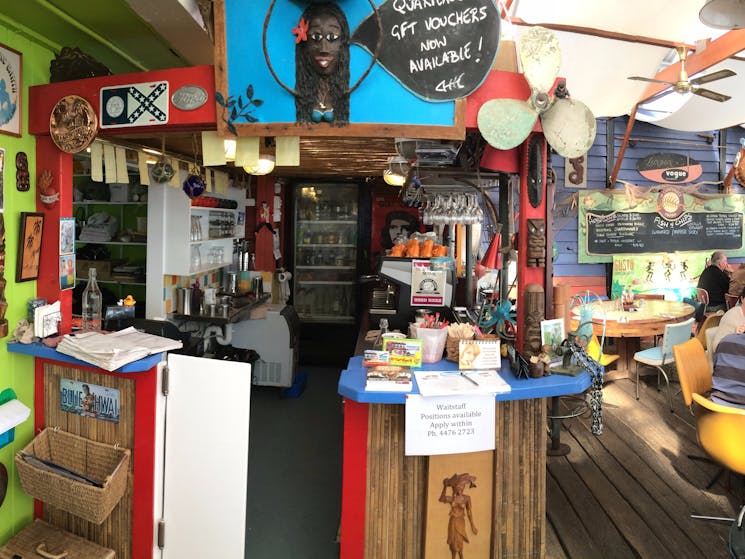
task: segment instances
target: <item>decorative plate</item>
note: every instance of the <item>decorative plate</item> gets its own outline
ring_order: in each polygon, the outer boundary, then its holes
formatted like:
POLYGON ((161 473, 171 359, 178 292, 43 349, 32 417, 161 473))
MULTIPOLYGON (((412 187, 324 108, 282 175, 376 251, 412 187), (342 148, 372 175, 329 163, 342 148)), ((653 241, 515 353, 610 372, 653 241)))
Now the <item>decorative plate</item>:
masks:
POLYGON ((98 128, 98 120, 91 104, 84 98, 74 95, 70 95, 60 99, 54 108, 50 117, 50 133, 53 141, 61 151, 73 154, 82 151, 92 143, 96 136, 98 128))

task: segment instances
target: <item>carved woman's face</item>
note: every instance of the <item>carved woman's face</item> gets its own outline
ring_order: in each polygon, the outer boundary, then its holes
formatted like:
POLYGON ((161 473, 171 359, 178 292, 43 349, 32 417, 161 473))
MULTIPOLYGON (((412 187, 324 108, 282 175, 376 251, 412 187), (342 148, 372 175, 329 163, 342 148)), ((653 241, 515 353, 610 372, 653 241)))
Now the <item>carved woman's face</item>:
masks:
POLYGON ((319 74, 324 75, 329 75, 333 73, 336 68, 338 61, 338 55, 342 39, 342 30, 337 18, 329 14, 323 14, 311 19, 307 34, 308 38, 308 53, 314 64, 315 71, 319 74))

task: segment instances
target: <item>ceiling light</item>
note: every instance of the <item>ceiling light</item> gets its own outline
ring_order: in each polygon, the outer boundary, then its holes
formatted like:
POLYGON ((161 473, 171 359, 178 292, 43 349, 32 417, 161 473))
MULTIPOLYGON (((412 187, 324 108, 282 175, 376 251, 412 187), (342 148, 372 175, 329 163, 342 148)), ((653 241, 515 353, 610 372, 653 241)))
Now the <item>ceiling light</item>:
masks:
POLYGON ((701 22, 710 27, 720 29, 738 29, 745 28, 745 0, 709 0, 701 9, 699 13, 699 18, 701 22))
POLYGON ((256 166, 250 166, 248 165, 243 167, 246 172, 253 175, 266 175, 270 173, 274 170, 275 164, 275 157, 271 155, 260 155, 258 162, 256 166))
POLYGON ((142 148, 142 151, 153 155, 160 156, 161 154, 161 152, 157 150, 149 148, 142 148))
POLYGON ((232 139, 225 139, 223 142, 224 148, 224 152, 226 161, 235 161, 236 157, 236 148, 237 144, 236 140, 232 139))
POLYGON ((391 186, 404 186, 409 170, 408 160, 401 156, 393 156, 388 159, 388 167, 383 174, 384 181, 391 186))
POLYGON ((406 176, 398 174, 394 172, 389 169, 386 169, 383 174, 383 178, 386 184, 399 187, 404 185, 406 180, 406 176))

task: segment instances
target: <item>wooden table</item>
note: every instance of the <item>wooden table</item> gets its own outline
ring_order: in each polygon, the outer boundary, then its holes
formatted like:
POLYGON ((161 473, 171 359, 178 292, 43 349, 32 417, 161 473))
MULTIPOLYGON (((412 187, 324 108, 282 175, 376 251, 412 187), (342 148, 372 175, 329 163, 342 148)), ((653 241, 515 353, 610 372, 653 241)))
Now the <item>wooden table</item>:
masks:
MULTIPOLYGON (((635 369, 634 354, 640 350, 640 338, 664 334, 665 325, 685 321, 695 314, 694 306, 681 302, 658 300, 638 300, 630 311, 619 310, 617 300, 591 302, 593 310, 592 319, 594 331, 600 341, 604 329, 605 339, 614 338, 616 347, 615 352, 621 356, 616 362, 616 369, 606 373, 605 378, 611 380, 628 377, 635 369)), ((574 330, 578 327, 579 306, 572 310, 569 326, 574 330)))

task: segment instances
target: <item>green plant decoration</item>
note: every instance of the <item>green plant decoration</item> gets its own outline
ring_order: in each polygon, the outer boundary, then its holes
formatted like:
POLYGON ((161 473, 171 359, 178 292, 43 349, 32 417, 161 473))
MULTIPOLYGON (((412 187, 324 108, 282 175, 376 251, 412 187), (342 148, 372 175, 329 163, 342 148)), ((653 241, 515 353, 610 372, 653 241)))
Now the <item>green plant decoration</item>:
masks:
POLYGON ((234 123, 240 119, 244 119, 246 122, 253 123, 258 122, 258 118, 253 116, 253 112, 259 107, 263 105, 263 100, 258 99, 254 99, 254 90, 253 86, 249 84, 246 89, 246 101, 241 94, 236 99, 234 95, 226 98, 219 92, 215 93, 216 102, 224 108, 223 117, 231 134, 237 135, 237 130, 234 123))

